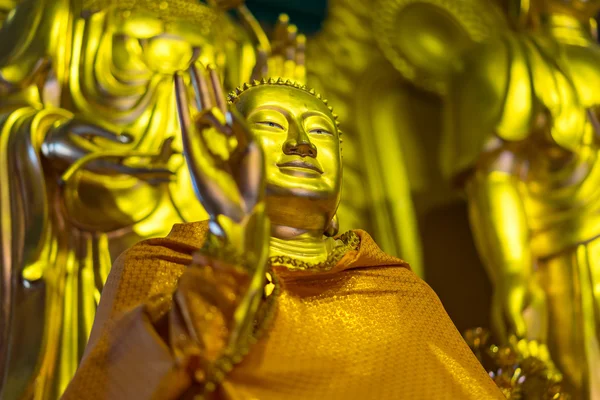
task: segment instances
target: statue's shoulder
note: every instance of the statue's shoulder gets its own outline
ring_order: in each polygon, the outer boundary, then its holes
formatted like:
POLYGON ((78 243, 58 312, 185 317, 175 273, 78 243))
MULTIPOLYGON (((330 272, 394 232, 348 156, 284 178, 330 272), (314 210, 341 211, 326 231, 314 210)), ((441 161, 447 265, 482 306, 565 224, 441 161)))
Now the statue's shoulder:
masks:
POLYGON ((167 235, 166 239, 191 246, 197 249, 201 247, 206 239, 209 229, 209 221, 198 221, 196 222, 190 222, 175 224, 172 228, 171 232, 167 235))
POLYGON ((521 140, 529 134, 534 112, 534 97, 530 62, 528 56, 527 36, 509 31, 473 47, 463 58, 459 71, 451 79, 445 105, 445 129, 442 159, 443 172, 451 179, 472 167, 488 143, 498 137, 507 140, 521 140))
POLYGON ((195 222, 179 223, 174 225, 168 235, 163 238, 153 238, 144 240, 136 244, 126 251, 123 256, 127 257, 146 258, 150 259, 156 257, 161 257, 166 254, 190 255, 202 246, 206 238, 208 231, 208 221, 199 221, 195 222))
POLYGON ((448 95, 452 99, 456 98, 459 92, 465 92, 459 88, 467 89, 473 95, 485 95, 487 100, 477 108, 488 108, 492 100, 502 102, 506 88, 512 78, 510 72, 516 66, 526 61, 521 46, 522 38, 512 32, 506 32, 489 39, 470 48, 463 56, 457 71, 452 78, 448 95))
POLYGON ((353 261, 347 265, 351 268, 378 267, 382 266, 391 267, 403 267, 410 270, 410 267, 408 263, 400 258, 385 253, 377 244, 368 232, 361 229, 355 229, 341 236, 351 237, 355 237, 356 239, 355 249, 353 261))

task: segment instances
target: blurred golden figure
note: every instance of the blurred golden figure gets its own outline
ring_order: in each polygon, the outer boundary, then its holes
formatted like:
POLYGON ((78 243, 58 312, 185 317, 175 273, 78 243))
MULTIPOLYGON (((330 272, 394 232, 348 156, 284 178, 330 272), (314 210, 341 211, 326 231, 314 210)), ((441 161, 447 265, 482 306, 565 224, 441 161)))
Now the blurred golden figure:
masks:
POLYGON ((123 253, 112 268, 99 308, 92 335, 81 364, 65 395, 65 399, 169 399, 192 398, 229 399, 388 399, 411 398, 440 399, 500 399, 504 398, 458 333, 432 290, 401 260, 383 253, 365 231, 351 231, 336 237, 336 215, 341 195, 342 165, 340 131, 332 108, 316 92, 288 79, 264 79, 243 85, 230 95, 228 106, 214 69, 206 75, 192 66, 189 74, 195 90, 192 102, 182 73, 175 80, 185 154, 197 194, 211 218, 206 222, 177 224, 166 238, 146 240, 123 253))
POLYGON ((301 50, 292 56, 302 58, 303 37, 283 18, 272 50, 259 26, 240 1, 212 1, 206 6, 194 0, 25 0, 8 14, 0 33, 0 276, 0 395, 3 399, 26 398, 57 398, 74 373, 90 333, 100 293, 114 258, 138 240, 167 234, 174 222, 202 220, 207 216, 195 197, 183 156, 173 94, 173 74, 196 60, 214 65, 224 72, 224 84, 231 88, 267 67, 280 68, 280 75, 302 75, 301 62, 290 70, 285 55, 291 42, 301 50), (223 10, 235 7, 247 29, 241 29, 223 10))
POLYGON ((464 186, 469 200, 471 222, 480 252, 494 285, 493 322, 499 337, 505 340, 510 334, 547 343, 552 357, 564 376, 570 392, 578 399, 600 398, 600 213, 600 127, 595 110, 600 101, 600 49, 593 35, 591 19, 600 9, 600 1, 533 1, 528 11, 526 0, 515 6, 516 14, 528 29, 499 36, 471 51, 449 89, 447 100, 447 134, 444 146, 444 169, 457 184, 464 186))
POLYGON ((431 161, 431 155, 438 153, 440 130, 441 100, 427 93, 444 94, 448 76, 455 68, 457 56, 467 48, 504 28, 506 24, 501 11, 487 0, 378 0, 367 2, 359 0, 329 0, 328 15, 321 31, 309 40, 307 48, 308 83, 334 102, 341 118, 347 121, 345 151, 344 194, 340 208, 340 223, 343 228, 368 227, 384 251, 409 259, 415 272, 422 277, 426 274, 421 247, 420 218, 454 196, 445 186, 437 164, 431 161))

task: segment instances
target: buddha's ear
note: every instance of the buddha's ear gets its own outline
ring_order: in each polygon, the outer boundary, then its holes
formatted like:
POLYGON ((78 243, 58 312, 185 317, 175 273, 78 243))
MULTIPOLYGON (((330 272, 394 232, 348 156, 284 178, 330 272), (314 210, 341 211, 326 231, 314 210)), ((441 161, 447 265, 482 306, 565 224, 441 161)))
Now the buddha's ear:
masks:
POLYGON ((324 233, 325 236, 329 237, 333 237, 337 235, 339 230, 339 220, 337 215, 336 213, 330 221, 324 233))

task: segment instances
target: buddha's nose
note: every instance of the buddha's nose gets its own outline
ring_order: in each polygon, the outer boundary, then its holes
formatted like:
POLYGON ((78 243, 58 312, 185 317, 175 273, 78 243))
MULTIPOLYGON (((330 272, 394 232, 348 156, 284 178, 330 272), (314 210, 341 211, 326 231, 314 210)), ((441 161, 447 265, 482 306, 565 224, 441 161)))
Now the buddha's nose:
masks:
POLYGON ((289 155, 298 155, 302 157, 308 156, 313 158, 317 158, 317 149, 315 145, 310 142, 310 140, 303 140, 289 139, 284 142, 283 149, 284 154, 289 155))
POLYGON ((317 158, 317 149, 315 145, 311 142, 308 136, 304 130, 300 129, 298 133, 295 137, 290 137, 284 142, 283 146, 283 150, 284 154, 289 155, 298 155, 302 157, 307 157, 317 158))

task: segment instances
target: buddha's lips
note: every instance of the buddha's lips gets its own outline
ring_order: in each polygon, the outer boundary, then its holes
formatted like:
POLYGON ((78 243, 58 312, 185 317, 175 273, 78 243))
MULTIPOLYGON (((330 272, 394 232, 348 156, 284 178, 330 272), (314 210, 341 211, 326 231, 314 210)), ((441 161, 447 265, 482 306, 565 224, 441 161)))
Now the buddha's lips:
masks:
POLYGON ((309 162, 308 162, 301 160, 293 160, 295 161, 291 161, 283 163, 279 163, 276 165, 280 168, 285 167, 293 167, 309 169, 319 173, 319 174, 323 174, 323 171, 317 166, 309 162))

